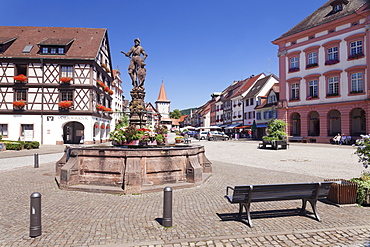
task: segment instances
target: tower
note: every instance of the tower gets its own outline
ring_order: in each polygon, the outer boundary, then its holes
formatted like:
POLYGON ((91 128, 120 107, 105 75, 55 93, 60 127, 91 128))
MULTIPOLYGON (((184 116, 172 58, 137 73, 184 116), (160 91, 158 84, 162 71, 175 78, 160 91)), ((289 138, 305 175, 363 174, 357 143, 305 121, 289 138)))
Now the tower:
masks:
POLYGON ((162 82, 159 93, 157 101, 155 103, 158 111, 162 116, 162 118, 169 118, 170 112, 170 102, 167 97, 164 85, 164 83, 162 82))
POLYGON ((159 93, 157 101, 155 102, 157 111, 161 114, 161 120, 162 124, 166 124, 163 122, 171 122, 170 117, 170 102, 167 97, 164 85, 164 83, 162 82, 159 93))

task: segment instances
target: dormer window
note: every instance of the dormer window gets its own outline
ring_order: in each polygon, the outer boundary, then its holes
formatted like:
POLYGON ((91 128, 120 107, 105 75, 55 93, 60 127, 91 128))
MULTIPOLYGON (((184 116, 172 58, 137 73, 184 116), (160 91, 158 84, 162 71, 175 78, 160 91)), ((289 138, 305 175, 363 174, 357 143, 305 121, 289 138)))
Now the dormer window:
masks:
POLYGON ((342 10, 343 8, 341 4, 337 4, 338 5, 335 5, 333 10, 335 11, 333 12, 338 12, 342 10))
POLYGON ((335 0, 329 5, 331 5, 333 9, 332 10, 328 15, 334 14, 339 12, 343 10, 345 4, 346 5, 350 2, 347 0, 335 0))
POLYGON ((1 54, 7 50, 10 46, 17 38, 18 37, 13 38, 5 37, 0 37, 0 54, 1 54))
POLYGON ((39 43, 38 44, 40 48, 40 52, 41 54, 58 55, 62 55, 66 54, 71 45, 75 39, 52 39, 48 38, 39 43))

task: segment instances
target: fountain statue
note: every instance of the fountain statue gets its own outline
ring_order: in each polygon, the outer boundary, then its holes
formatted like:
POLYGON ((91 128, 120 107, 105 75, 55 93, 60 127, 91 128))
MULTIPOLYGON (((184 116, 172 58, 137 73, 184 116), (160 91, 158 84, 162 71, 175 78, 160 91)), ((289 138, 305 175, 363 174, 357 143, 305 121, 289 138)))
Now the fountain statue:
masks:
POLYGON ((121 51, 125 56, 131 58, 128 68, 128 73, 131 79, 133 88, 130 93, 132 99, 129 106, 130 112, 130 124, 140 128, 146 125, 147 116, 146 115, 145 103, 144 98, 145 98, 144 83, 146 75, 145 60, 148 56, 142 46, 140 46, 140 39, 136 38, 134 41, 134 46, 126 53, 121 51))

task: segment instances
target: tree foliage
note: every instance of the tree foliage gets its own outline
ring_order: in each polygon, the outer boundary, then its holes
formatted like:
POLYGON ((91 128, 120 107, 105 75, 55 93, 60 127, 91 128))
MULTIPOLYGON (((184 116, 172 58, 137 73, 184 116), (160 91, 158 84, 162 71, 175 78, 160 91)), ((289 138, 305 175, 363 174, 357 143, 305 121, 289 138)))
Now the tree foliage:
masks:
POLYGON ((179 109, 175 109, 174 111, 170 113, 170 118, 179 119, 182 115, 182 114, 179 109))

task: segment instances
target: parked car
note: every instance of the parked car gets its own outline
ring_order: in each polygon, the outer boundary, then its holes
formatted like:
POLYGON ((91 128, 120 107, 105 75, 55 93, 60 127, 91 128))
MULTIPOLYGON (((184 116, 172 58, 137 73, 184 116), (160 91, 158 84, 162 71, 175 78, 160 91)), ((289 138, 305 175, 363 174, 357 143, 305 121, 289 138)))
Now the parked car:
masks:
POLYGON ((216 131, 212 131, 207 134, 207 140, 211 141, 214 140, 221 140, 225 141, 229 140, 229 135, 228 137, 225 133, 216 131))
POLYGON ((201 131, 201 132, 197 134, 195 138, 198 139, 203 140, 207 139, 207 134, 208 136, 209 131, 201 131))
POLYGON ((185 131, 187 132, 183 132, 182 135, 185 136, 183 135, 188 134, 189 137, 193 137, 198 133, 195 131, 185 131))

